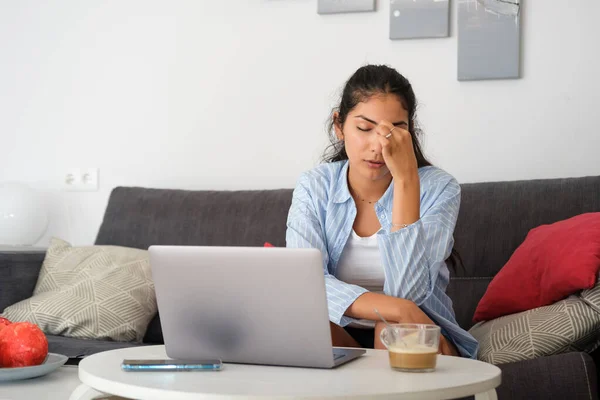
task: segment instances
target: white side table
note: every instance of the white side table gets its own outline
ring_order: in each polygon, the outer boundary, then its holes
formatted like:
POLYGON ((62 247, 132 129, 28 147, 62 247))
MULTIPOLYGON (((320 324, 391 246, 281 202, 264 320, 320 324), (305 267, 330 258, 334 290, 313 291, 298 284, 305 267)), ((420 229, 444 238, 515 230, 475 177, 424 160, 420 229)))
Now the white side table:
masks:
POLYGON ((402 399, 441 400, 475 395, 477 400, 497 400, 495 389, 501 382, 501 370, 493 365, 477 361, 455 357, 439 356, 437 370, 432 373, 405 373, 394 371, 389 367, 387 350, 368 350, 363 357, 331 370, 233 364, 226 364, 221 372, 125 372, 119 367, 123 359, 166 359, 164 345, 121 349, 100 353, 84 358, 79 365, 79 378, 86 385, 98 391, 128 398, 148 400, 169 398, 174 400, 235 398, 240 399, 268 399, 272 398, 301 399, 316 398, 339 399, 402 399))

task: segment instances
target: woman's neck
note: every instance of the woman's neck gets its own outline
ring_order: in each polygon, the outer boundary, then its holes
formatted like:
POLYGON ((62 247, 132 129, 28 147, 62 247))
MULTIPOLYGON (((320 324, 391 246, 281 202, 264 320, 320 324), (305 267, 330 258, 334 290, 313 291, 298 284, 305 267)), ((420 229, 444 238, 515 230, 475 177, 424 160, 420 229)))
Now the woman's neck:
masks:
POLYGON ((359 176, 355 176, 358 174, 353 174, 351 166, 350 165, 348 172, 348 183, 350 192, 354 197, 358 197, 361 201, 375 202, 379 200, 384 194, 388 188, 392 180, 391 173, 382 179, 372 180, 359 176))

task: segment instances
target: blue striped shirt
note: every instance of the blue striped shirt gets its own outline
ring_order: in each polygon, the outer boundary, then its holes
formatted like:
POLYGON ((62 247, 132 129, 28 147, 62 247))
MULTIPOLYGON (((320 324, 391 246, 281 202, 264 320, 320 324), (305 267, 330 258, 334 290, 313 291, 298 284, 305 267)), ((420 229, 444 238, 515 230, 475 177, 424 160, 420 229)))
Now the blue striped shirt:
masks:
MULTIPOLYGON (((384 294, 413 301, 442 329, 442 333, 453 342, 463 356, 476 358, 478 343, 472 336, 457 324, 452 306, 452 300, 445 294, 449 280, 449 271, 445 263, 451 252, 454 242, 453 235, 460 204, 460 186, 453 177, 439 168, 428 166, 419 169, 420 187, 420 219, 407 227, 391 233, 393 194, 393 181, 379 201, 375 205, 376 214, 382 227, 377 236, 385 276, 384 294)), ((355 320, 344 315, 349 306, 367 290, 361 287, 346 283, 336 278, 336 268, 346 243, 350 236, 357 211, 348 188, 347 179, 348 161, 323 164, 301 175, 294 191, 292 203, 288 216, 286 237, 287 247, 298 248, 316 248, 322 252, 330 321, 344 327, 355 320)))

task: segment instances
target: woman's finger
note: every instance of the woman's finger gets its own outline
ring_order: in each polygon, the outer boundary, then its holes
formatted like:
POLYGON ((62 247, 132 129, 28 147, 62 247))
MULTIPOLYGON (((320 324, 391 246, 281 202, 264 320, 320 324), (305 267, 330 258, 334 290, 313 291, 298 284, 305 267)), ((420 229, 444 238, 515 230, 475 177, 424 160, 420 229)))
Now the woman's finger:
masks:
POLYGON ((389 155, 391 145, 390 140, 381 135, 377 135, 376 140, 378 140, 378 141, 382 148, 382 153, 384 157, 389 155))
POLYGON ((412 139, 411 135, 409 131, 403 128, 398 127, 394 132, 394 136, 396 137, 399 142, 405 142, 412 141, 412 139))
POLYGON ((458 350, 457 350, 455 346, 442 335, 440 337, 440 343, 439 354, 454 356, 459 356, 458 350))
POLYGON ((377 134, 384 137, 388 139, 392 137, 393 133, 393 132, 398 128, 390 124, 384 123, 382 123, 377 126, 376 130, 377 134))
POLYGON ((445 337, 444 339, 443 335, 440 335, 439 347, 438 354, 445 354, 445 351, 447 351, 445 344, 445 337))

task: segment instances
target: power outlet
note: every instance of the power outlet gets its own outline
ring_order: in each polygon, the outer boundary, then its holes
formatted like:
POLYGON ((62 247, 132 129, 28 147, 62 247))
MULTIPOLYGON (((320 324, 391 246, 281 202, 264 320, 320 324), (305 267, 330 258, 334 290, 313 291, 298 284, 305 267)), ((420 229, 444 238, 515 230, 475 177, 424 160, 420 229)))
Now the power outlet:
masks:
POLYGON ((75 168, 69 170, 65 175, 63 185, 64 190, 69 191, 99 191, 99 168, 75 168))
POLYGON ((318 13, 321 14, 347 13, 356 12, 360 12, 375 11, 376 5, 374 0, 318 0, 318 13))

